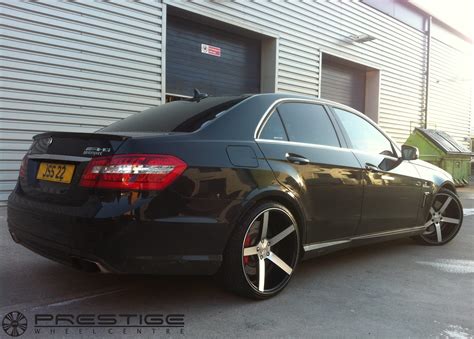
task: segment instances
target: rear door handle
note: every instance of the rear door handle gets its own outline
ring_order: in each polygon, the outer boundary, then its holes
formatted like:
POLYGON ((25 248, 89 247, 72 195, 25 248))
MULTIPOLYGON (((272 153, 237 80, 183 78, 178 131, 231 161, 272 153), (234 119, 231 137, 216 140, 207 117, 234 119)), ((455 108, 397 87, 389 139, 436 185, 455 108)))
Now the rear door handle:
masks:
POLYGON ((300 155, 295 154, 291 153, 286 153, 286 159, 290 162, 301 165, 304 165, 309 164, 310 160, 300 155))
POLYGON ((366 163, 365 166, 366 170, 367 170, 371 172, 381 172, 381 169, 374 165, 369 163, 366 163))

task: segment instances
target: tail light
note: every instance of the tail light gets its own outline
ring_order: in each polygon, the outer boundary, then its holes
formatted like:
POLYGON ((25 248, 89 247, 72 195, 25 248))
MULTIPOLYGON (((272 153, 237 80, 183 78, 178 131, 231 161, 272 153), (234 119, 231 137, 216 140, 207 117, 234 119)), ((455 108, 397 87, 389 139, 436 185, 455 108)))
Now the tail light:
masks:
POLYGON ((19 172, 19 177, 21 178, 25 178, 27 174, 28 156, 29 155, 25 155, 22 160, 19 172))
POLYGON ((81 178, 80 185, 86 187, 129 190, 161 190, 168 186, 178 177, 183 173, 187 166, 183 161, 173 156, 167 155, 130 154, 120 155, 94 158, 90 161, 81 178))

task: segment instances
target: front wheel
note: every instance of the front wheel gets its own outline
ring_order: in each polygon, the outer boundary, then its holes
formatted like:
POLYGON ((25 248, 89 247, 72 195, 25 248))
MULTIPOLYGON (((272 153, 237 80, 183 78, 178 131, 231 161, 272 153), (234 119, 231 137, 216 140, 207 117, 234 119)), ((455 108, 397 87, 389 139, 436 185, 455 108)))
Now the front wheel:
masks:
POLYGON ((444 245, 453 239, 459 231, 463 220, 463 209, 460 200, 454 192, 442 188, 436 195, 433 200, 433 203, 425 224, 426 229, 423 233, 415 238, 418 242, 427 245, 444 245))
POLYGON ((285 288, 293 274, 299 259, 300 241, 297 222, 290 211, 281 204, 269 202, 257 206, 250 211, 236 227, 225 251, 223 269, 225 283, 229 289, 241 295, 258 299, 264 299, 274 296, 285 288))

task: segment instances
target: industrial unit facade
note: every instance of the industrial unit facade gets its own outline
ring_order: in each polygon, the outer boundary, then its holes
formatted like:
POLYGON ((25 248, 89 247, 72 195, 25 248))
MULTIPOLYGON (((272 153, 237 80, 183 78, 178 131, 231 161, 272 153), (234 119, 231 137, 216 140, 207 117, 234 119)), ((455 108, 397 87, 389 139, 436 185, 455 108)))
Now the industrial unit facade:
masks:
POLYGON ((1 89, 0 143, 1 147, 0 172, 0 203, 4 203, 15 184, 21 159, 29 146, 33 135, 46 131, 90 132, 149 107, 191 95, 194 87, 212 95, 222 95, 263 92, 288 92, 335 100, 360 110, 376 121, 399 143, 403 143, 415 127, 425 126, 446 131, 466 146, 470 135, 471 103, 470 55, 472 44, 459 33, 414 7, 395 1, 178 1, 164 0, 135 2, 127 1, 102 2, 85 0, 76 2, 50 1, 21 2, 1 0, 0 5, 1 39, 0 43, 1 89))

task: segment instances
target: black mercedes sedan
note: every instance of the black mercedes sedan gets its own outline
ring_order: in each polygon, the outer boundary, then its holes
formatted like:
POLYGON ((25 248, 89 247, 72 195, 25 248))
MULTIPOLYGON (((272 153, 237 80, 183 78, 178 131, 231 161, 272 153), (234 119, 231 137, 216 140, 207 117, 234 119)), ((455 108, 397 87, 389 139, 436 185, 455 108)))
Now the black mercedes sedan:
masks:
POLYGON ((288 94, 264 94, 229 97, 207 97, 198 93, 194 98, 154 107, 112 124, 95 133, 45 133, 37 135, 22 162, 18 183, 8 202, 8 227, 14 241, 47 258, 88 271, 139 274, 219 275, 229 289, 242 295, 261 299, 274 296, 286 286, 300 261, 343 248, 400 237, 411 237, 424 245, 442 245, 452 240, 461 228, 463 213, 451 176, 443 170, 418 159, 418 149, 408 146, 400 147, 366 116, 348 107, 328 101, 288 94))

